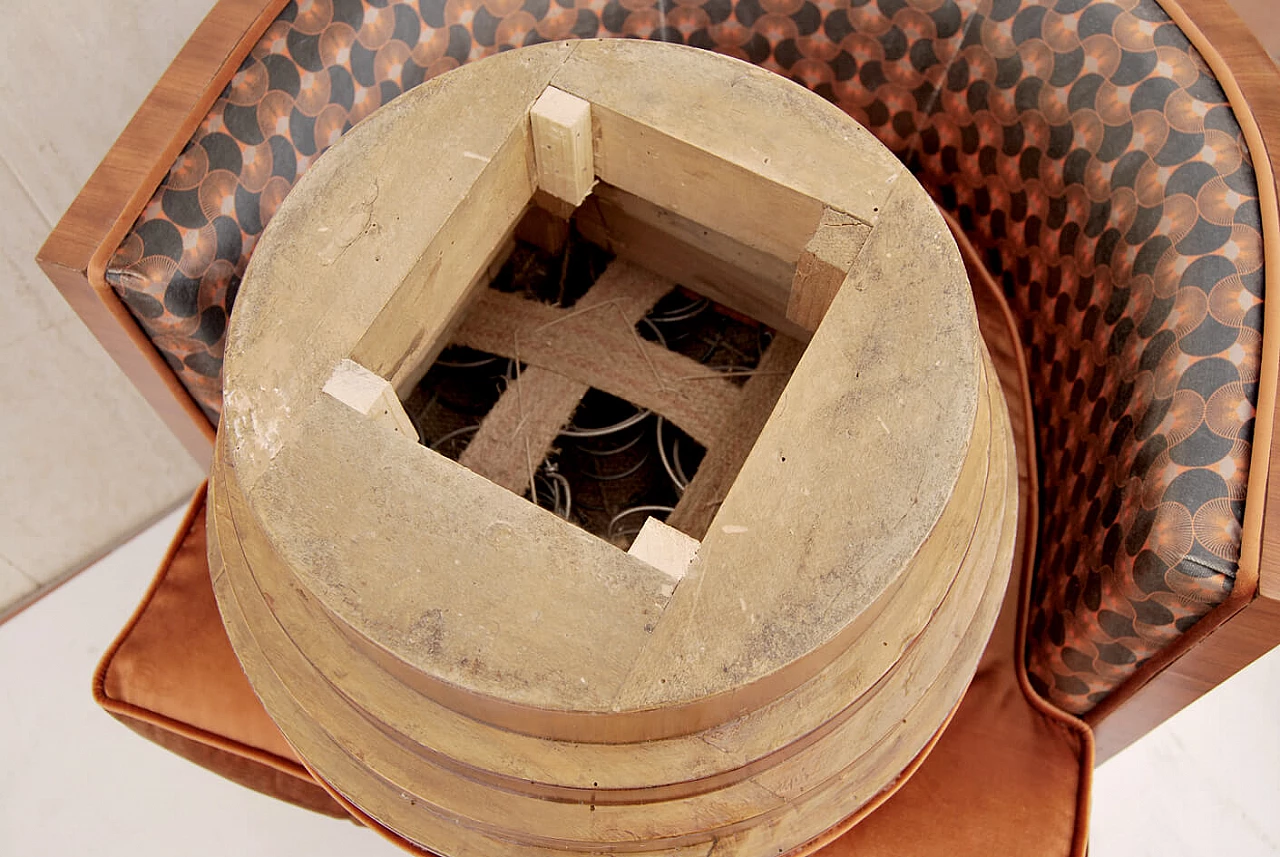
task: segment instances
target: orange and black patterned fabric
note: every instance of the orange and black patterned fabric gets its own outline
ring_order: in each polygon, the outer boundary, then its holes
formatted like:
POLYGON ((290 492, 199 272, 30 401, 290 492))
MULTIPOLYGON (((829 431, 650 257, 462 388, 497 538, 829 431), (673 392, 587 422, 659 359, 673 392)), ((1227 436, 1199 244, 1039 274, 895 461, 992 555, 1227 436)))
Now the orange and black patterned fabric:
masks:
POLYGON ((305 0, 288 6, 252 50, 122 244, 107 274, 110 281, 212 420, 220 409, 219 377, 227 314, 247 260, 264 226, 299 175, 349 127, 398 94, 431 76, 502 50, 560 38, 617 36, 662 39, 724 52, 785 74, 843 107, 905 161, 986 256, 1020 321, 1029 358, 1040 452, 1043 517, 1026 655, 1040 693, 1069 712, 1084 713, 1228 595, 1235 575, 1260 361, 1262 274, 1260 209, 1249 153, 1223 91, 1188 39, 1152 0, 305 0))

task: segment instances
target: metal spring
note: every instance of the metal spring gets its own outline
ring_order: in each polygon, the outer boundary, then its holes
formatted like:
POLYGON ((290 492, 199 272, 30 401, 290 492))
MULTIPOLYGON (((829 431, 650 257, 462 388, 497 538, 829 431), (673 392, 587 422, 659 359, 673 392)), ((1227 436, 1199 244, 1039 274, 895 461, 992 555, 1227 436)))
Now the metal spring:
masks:
POLYGON ((634 530, 629 528, 623 531, 617 530, 617 524, 622 520, 632 515, 644 513, 652 515, 652 513, 660 513, 664 515, 670 515, 674 510, 672 506, 658 505, 636 505, 623 510, 612 518, 608 527, 608 536, 611 541, 620 537, 633 536, 639 532, 640 527, 636 527, 634 530))
POLYGON ((553 463, 548 462, 543 465, 542 471, 537 474, 532 492, 536 499, 537 504, 546 508, 541 501, 541 495, 537 488, 539 481, 548 486, 550 494, 551 505, 550 510, 559 517, 568 520, 572 512, 572 490, 569 480, 557 470, 553 463))
POLYGON ((666 423, 666 419, 659 415, 656 421, 656 436, 657 446, 662 465, 674 486, 677 494, 683 494, 688 485, 688 479, 682 479, 676 468, 669 459, 663 434, 663 428, 666 423))

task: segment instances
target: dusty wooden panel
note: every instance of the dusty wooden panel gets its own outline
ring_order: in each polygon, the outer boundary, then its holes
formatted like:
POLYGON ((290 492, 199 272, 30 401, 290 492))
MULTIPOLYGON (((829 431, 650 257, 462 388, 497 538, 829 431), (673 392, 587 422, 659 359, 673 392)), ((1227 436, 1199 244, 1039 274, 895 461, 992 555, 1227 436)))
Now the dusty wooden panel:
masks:
MULTIPOLYGON (((884 764, 884 747, 895 747, 898 753, 912 753, 927 737, 910 739, 899 737, 889 741, 880 740, 871 742, 874 749, 869 757, 861 758, 851 766, 856 776, 847 771, 841 775, 841 779, 847 776, 858 782, 864 782, 875 778, 867 774, 867 765, 874 769, 884 764)), ((416 829, 420 832, 423 821, 419 812, 410 817, 403 813, 403 802, 397 811, 388 814, 381 819, 394 829, 409 830, 416 829)), ((1003 580, 997 576, 994 580, 985 575, 980 562, 972 565, 980 573, 970 576, 971 580, 979 581, 987 586, 988 591, 995 592, 995 596, 988 596, 988 599, 998 603, 1003 580)), ((967 663, 952 664, 944 672, 950 679, 951 684, 962 689, 972 668, 967 663)), ((348 745, 347 753, 355 752, 362 761, 367 761, 370 757, 370 747, 378 745, 377 736, 368 736, 355 745, 348 745)), ((411 770, 403 771, 395 778, 396 788, 402 789, 399 793, 403 795, 402 787, 404 782, 422 774, 422 766, 414 766, 411 770)), ((892 721, 895 726, 899 721, 898 713, 870 707, 862 711, 864 716, 880 716, 892 721)), ((902 665, 909 680, 921 681, 925 671, 905 667, 913 658, 908 658, 906 663, 902 665)), ((629 835, 646 835, 647 828, 644 822, 637 822, 627 826, 626 830, 629 835)), ((922 644, 914 649, 916 658, 933 656, 938 650, 922 644)), ((805 757, 808 765, 821 764, 813 760, 815 756, 829 762, 834 759, 828 751, 820 754, 815 753, 805 757)), ((866 736, 867 732, 866 725, 859 722, 848 726, 849 734, 866 736)), ((782 784, 797 782, 794 777, 788 778, 781 768, 774 768, 775 776, 782 778, 777 781, 782 784)), ((834 737, 837 748, 849 749, 851 742, 842 734, 834 737)), ((641 819, 653 819, 652 804, 645 804, 642 808, 641 819)), ((989 629, 989 625, 983 626, 979 623, 973 623, 980 626, 977 632, 979 641, 978 649, 981 649, 981 641, 985 639, 985 632, 989 629)), ((270 651, 278 654, 288 648, 288 644, 278 642, 270 646, 270 651)), ((1000 504, 984 503, 988 515, 1001 512, 1000 504)), ((923 716, 901 717, 903 724, 909 721, 918 724, 926 721, 923 716)), ((487 806, 483 802, 477 803, 477 800, 466 800, 463 805, 471 808, 487 806)), ((330 714, 337 708, 333 703, 321 706, 322 714, 330 714)), ((605 815, 597 815, 604 810, 604 805, 597 805, 590 818, 603 818, 605 815)), ((498 817, 506 818, 510 810, 505 806, 500 810, 495 808, 495 813, 499 813, 498 817)), ((255 623, 255 629, 263 629, 269 626, 274 620, 255 623)), ((849 805, 846 801, 832 801, 832 807, 843 806, 847 812, 849 805)), ((998 531, 999 527, 981 527, 982 531, 993 533, 998 531)), ((891 755, 889 765, 898 766, 898 756, 891 755)), ((277 604, 281 597, 287 597, 288 592, 282 591, 277 594, 277 604)), ((325 727, 328 734, 333 735, 334 724, 325 727)), ((367 800, 369 796, 363 790, 360 794, 362 800, 367 800)), ((352 723, 364 723, 368 722, 356 717, 352 723)), ((665 850, 657 851, 648 850, 644 853, 665 853, 665 850)), ((478 826, 481 831, 486 830, 484 824, 478 826)), ((809 825, 814 823, 812 819, 805 819, 809 825)), ((653 842, 655 848, 664 843, 653 842)), ((779 784, 778 791, 784 790, 784 786, 779 784)), ((415 799, 415 804, 421 806, 422 802, 415 799)), ((683 811, 679 817, 689 817, 683 811)), ((964 616, 963 612, 949 615, 964 616)), ((286 726, 286 730, 295 725, 290 721, 290 726, 286 726)), ((890 694, 894 698, 899 698, 899 694, 890 694)), ((518 853, 526 853, 523 847, 518 853)), ((798 759, 795 764, 800 764, 802 760, 798 759)), ((324 758, 324 754, 320 752, 319 757, 324 758)), ((388 784, 382 788, 392 788, 388 784)), ((527 853, 537 853, 532 850, 527 853)), ((745 833, 741 835, 751 837, 745 833)), ((953 632, 947 632, 948 636, 953 632)))
POLYGON ((789 320, 786 311, 795 265, 737 241, 639 197, 608 185, 599 185, 573 218, 582 236, 616 254, 758 320, 787 335, 807 342, 812 333, 789 320))
POLYGON ((224 375, 227 390, 223 420, 242 452, 237 464, 239 478, 252 485, 290 430, 286 421, 270 417, 286 405, 296 411, 317 394, 333 365, 347 356, 396 384, 388 369, 400 366, 411 375, 414 332, 396 325, 407 321, 383 310, 390 304, 412 314, 414 300, 433 289, 443 302, 432 307, 434 315, 415 317, 438 330, 445 329, 472 279, 468 273, 485 265, 483 247, 449 257, 447 271, 461 276, 447 279, 439 233, 459 214, 470 219, 491 247, 502 247, 499 222, 514 222, 533 190, 532 155, 528 140, 527 112, 570 49, 559 45, 537 51, 517 52, 427 82, 360 124, 339 143, 360 168, 354 169, 340 157, 322 157, 300 180, 266 230, 245 277, 272 283, 272 288, 244 290, 237 299, 237 316, 245 320, 229 330, 224 375), (379 317, 387 338, 363 353, 355 346, 379 317), (467 101, 468 81, 489 93, 480 105, 467 101), (496 192, 480 196, 470 192, 477 183, 496 192), (289 236, 287 242, 270 238, 276 232, 289 236))
MULTIPOLYGON (((868 649, 849 652, 835 664, 821 682, 814 682, 753 716, 708 734, 704 739, 723 753, 717 763, 728 763, 735 759, 756 759, 806 735, 826 723, 834 723, 850 698, 856 698, 888 670, 933 613, 941 597, 951 586, 951 576, 933 573, 926 577, 933 591, 909 590, 892 599, 881 624, 867 627, 863 636, 873 642, 868 649)), ((933 541, 918 559, 924 568, 935 568, 944 549, 941 541, 933 541)), ((982 479, 973 477, 963 482, 980 492, 972 497, 961 497, 960 510, 980 508, 982 479)), ((604 780, 605 774, 623 776, 629 760, 615 765, 581 768, 604 780)), ((348 682, 363 677, 365 671, 343 670, 336 681, 355 696, 348 682)), ((399 670, 396 677, 430 695, 432 688, 417 680, 422 678, 399 670)), ((970 456, 971 463, 985 465, 985 445, 978 445, 970 456)), ((278 605, 290 596, 290 587, 276 590, 273 597, 278 605)), ((259 576, 270 572, 271 562, 257 562, 259 576)), ((661 742, 646 742, 640 755, 648 757, 648 751, 661 742)), ((527 724, 519 722, 506 724, 517 729, 526 728, 527 724)), ((435 736, 439 730, 429 728, 421 734, 435 736)), ((257 543, 242 531, 242 541, 257 543)), ((697 767, 689 756, 689 773, 697 767)), ((964 540, 950 546, 963 550, 964 540)), ((380 719, 388 720, 386 712, 380 712, 380 719)))
MULTIPOLYGON (((229 636, 258 696, 275 715, 287 740, 304 754, 311 765, 320 770, 329 784, 371 816, 412 841, 431 842, 435 848, 446 853, 477 855, 481 857, 506 857, 512 853, 512 843, 459 824, 457 818, 446 818, 424 806, 422 812, 406 813, 405 806, 416 807, 418 802, 371 773, 368 768, 342 749, 331 737, 306 716, 287 683, 290 676, 283 679, 272 668, 252 633, 221 561, 211 562, 215 576, 214 587, 229 636)), ((709 853, 709 845, 702 843, 694 847, 658 853, 666 857, 700 857, 709 853)), ((527 846, 520 852, 533 857, 551 857, 565 852, 560 848, 527 846)))
POLYGON ((583 41, 555 76, 552 85, 592 102, 596 141, 596 172, 599 178, 793 263, 809 240, 826 205, 874 225, 890 189, 906 170, 873 136, 833 105, 815 102, 803 89, 778 86, 772 72, 738 61, 707 64, 693 48, 663 44, 655 50, 625 40, 583 41), (698 85, 672 86, 678 80, 698 85), (732 117, 731 131, 724 117, 732 117))
MULTIPOLYGON (((832 766, 841 767, 840 750, 847 751, 859 741, 849 739, 859 736, 871 747, 883 743, 875 737, 880 733, 870 724, 877 719, 897 732, 899 722, 907 724, 906 711, 889 706, 879 707, 871 706, 858 709, 859 719, 847 721, 824 738, 836 752, 816 747, 803 758, 772 768, 760 777, 773 783, 768 793, 785 793, 789 785, 801 782, 823 782, 828 778, 821 772, 832 766), (803 763, 814 776, 804 776, 799 771, 788 773, 788 766, 794 767, 803 763)), ((989 625, 969 621, 973 605, 972 598, 985 591, 992 594, 982 596, 986 601, 998 603, 1003 581, 999 576, 993 579, 982 573, 983 559, 969 562, 971 571, 965 588, 974 595, 968 596, 967 609, 953 613, 960 625, 953 630, 944 630, 949 623, 941 621, 931 627, 931 634, 957 634, 973 640, 967 647, 962 646, 958 653, 962 660, 973 655, 975 641, 979 652, 989 625)), ((1012 528, 1008 521, 1002 529, 999 521, 1005 510, 1001 501, 1011 481, 1006 459, 996 470, 995 489, 983 505, 986 524, 980 527, 989 545, 1002 544, 1006 552, 1012 540, 1012 528)), ((909 665, 913 660, 932 659, 954 660, 948 647, 938 648, 923 644, 916 647, 900 668, 907 684, 930 685, 942 671, 921 665, 909 665)), ((642 840, 661 835, 661 816, 665 814, 664 805, 647 802, 640 806, 641 815, 621 829, 615 829, 617 834, 642 840)), ((481 816, 495 803, 502 803, 502 818, 509 818, 511 812, 520 813, 504 795, 466 797, 466 789, 474 787, 469 784, 461 784, 456 788, 464 794, 450 794, 448 798, 459 802, 467 808, 467 813, 481 816)), ((624 807, 614 805, 607 795, 597 794, 592 797, 598 804, 588 817, 594 822, 593 830, 598 836, 610 830, 609 817, 626 811, 624 807)), ((317 715, 322 722, 329 722, 326 731, 331 735, 345 734, 344 729, 356 728, 368 722, 355 715, 345 725, 332 721, 332 715, 344 706, 341 700, 331 699, 329 703, 319 706, 317 715)), ((348 748, 348 752, 357 752, 363 760, 377 753, 381 736, 370 734, 357 745, 348 748)), ((950 662, 946 674, 953 686, 958 680, 962 686, 971 667, 950 662)), ((422 766, 418 766, 397 776, 395 781, 403 786, 423 774, 422 766)), ((269 613, 260 616, 260 621, 254 623, 255 633, 269 631, 275 623, 269 613)), ((696 809, 695 803, 671 816, 684 819, 707 817, 696 809)), ((282 637, 267 647, 277 659, 291 647, 282 637)), ((889 694, 892 698, 910 706, 914 695, 910 692, 889 694)), ((545 811, 542 818, 532 819, 519 828, 522 832, 547 822, 545 811)), ((997 456, 1007 456, 1007 446, 999 441, 993 449, 997 456)), ((578 810, 567 810, 571 814, 585 815, 588 808, 582 805, 578 810)), ((240 604, 244 605, 245 589, 238 590, 240 604)), ((478 826, 482 828, 495 822, 481 819, 478 826)), ((913 722, 930 722, 930 718, 914 717, 913 722)), ((567 832, 573 824, 569 821, 569 827, 559 828, 567 832)), ((420 792, 409 785, 415 795, 420 792)), ((984 561, 990 562, 993 557, 987 556, 984 561)))
POLYGON ((387 377, 402 392, 410 391, 455 329, 470 298, 491 279, 494 266, 531 199, 533 189, 530 142, 524 124, 518 124, 508 139, 503 143, 410 272, 353 349, 352 357, 387 377))
MULTIPOLYGON (((939 674, 947 677, 946 682, 953 690, 958 686, 961 690, 972 667, 966 661, 973 656, 975 640, 979 652, 990 620, 984 620, 983 613, 984 609, 990 615, 990 605, 999 603, 1003 580, 999 578, 990 579, 982 575, 976 576, 985 586, 985 593, 982 598, 985 605, 968 625, 967 632, 963 623, 956 629, 947 631, 948 634, 961 635, 964 639, 955 656, 939 674)), ((851 767, 856 766, 859 774, 865 774, 865 769, 868 765, 875 767, 883 763, 883 746, 887 744, 901 749, 912 746, 911 741, 899 736, 891 740, 876 740, 868 742, 874 749, 869 753, 859 758, 851 767)), ((905 724, 909 721, 917 724, 925 718, 918 716, 901 717, 902 711, 885 711, 871 708, 861 713, 880 716, 893 722, 893 731, 906 731, 897 729, 898 722, 905 724)), ((611 805, 606 794, 594 793, 595 810, 590 810, 592 819, 605 817, 593 814, 622 811, 620 807, 611 805)), ((482 815, 490 808, 487 798, 474 798, 464 802, 469 814, 473 810, 482 815)), ((357 753, 362 760, 366 760, 371 747, 376 748, 380 740, 379 736, 374 734, 367 736, 367 741, 361 743, 357 753)), ((289 650, 290 645, 286 638, 280 638, 269 644, 267 648, 277 660, 281 654, 289 650)), ((260 614, 259 621, 252 623, 254 633, 269 632, 274 623, 269 614, 260 614)), ((927 670, 906 669, 906 674, 915 682, 925 682, 929 680, 927 670)), ((405 823, 405 817, 403 812, 392 813, 386 820, 394 829, 405 823)), ((638 821, 639 827, 628 827, 627 832, 634 837, 646 835, 646 821, 638 821)), ((322 717, 328 717, 343 704, 339 701, 335 701, 321 707, 322 717)), ((306 666, 296 662, 291 668, 287 663, 282 664, 284 673, 301 669, 305 670, 306 666)), ((335 729, 341 731, 344 727, 331 721, 325 730, 328 734, 333 735, 335 729)), ((246 591, 241 584, 237 594, 240 605, 246 604, 244 598, 246 591)), ((849 743, 843 735, 833 735, 834 743, 846 745, 849 743)), ((861 734, 866 738, 867 729, 865 724, 852 724, 858 727, 856 734, 861 734)), ((642 818, 648 819, 651 806, 646 804, 641 807, 642 818)), ((417 767, 413 772, 408 772, 403 776, 410 779, 416 774, 421 774, 421 768, 417 767)), ((1007 544, 1011 537, 1010 532, 1006 529, 1000 539, 1007 544)), ((368 722, 357 717, 347 722, 352 725, 368 722)), ((501 795, 496 795, 493 800, 500 802, 506 799, 501 795)), ((840 775, 841 780, 849 775, 848 769, 840 775)), ((999 526, 991 530, 993 534, 999 530, 999 526)), ((868 779, 864 776, 858 776, 859 780, 868 779)), ((780 784, 779 791, 785 790, 784 786, 780 784)), ((246 593, 254 598, 251 590, 246 593)), ((348 754, 354 749, 348 746, 348 754)), ((483 823, 477 826, 484 830, 483 823)), ((279 670, 281 665, 272 668, 279 670)), ((590 809, 583 805, 582 810, 590 809)), ((264 608, 258 606, 259 612, 264 608)), ((916 652, 917 656, 923 648, 916 652)), ((398 777, 397 782, 403 779, 398 777)), ((655 842, 655 847, 660 844, 655 842)))
POLYGON ((717 154, 635 120, 632 116, 596 105, 593 113, 596 141, 596 171, 602 180, 698 223, 715 224, 722 233, 787 261, 798 259, 807 237, 817 225, 822 211, 822 201, 798 193, 788 185, 776 183, 750 170, 720 158, 717 154))
POLYGON ((287 444, 249 497, 268 539, 284 557, 307 557, 296 573, 328 608, 377 645, 396 647, 398 655, 424 672, 475 693, 534 707, 607 709, 666 601, 669 584, 666 576, 447 459, 392 432, 372 432, 337 401, 322 396, 303 414, 295 414, 298 442, 287 444), (373 493, 366 489, 371 472, 384 487, 373 493), (349 536, 333 540, 336 525, 349 536))
POLYGON ((694 564, 637 665, 631 693, 618 703, 663 705, 692 700, 764 678, 832 641, 895 580, 934 527, 950 499, 974 425, 980 344, 968 282, 954 241, 922 188, 904 181, 883 212, 892 227, 873 230, 855 270, 829 310, 717 514, 694 564))
MULTIPOLYGON (((867 652, 852 652, 832 667, 822 683, 816 681, 761 711, 698 736, 628 745, 591 744, 559 745, 500 730, 482 738, 482 727, 409 691, 414 679, 402 672, 389 682, 331 629, 333 618, 298 601, 300 590, 275 576, 272 562, 257 561, 254 574, 269 591, 276 615, 289 622, 294 640, 330 671, 328 680, 389 727, 467 765, 469 771, 505 771, 504 788, 519 790, 524 782, 577 784, 615 791, 660 785, 673 779, 693 782, 657 791, 678 793, 709 787, 698 780, 732 781, 734 768, 763 765, 765 759, 804 744, 824 724, 839 721, 842 709, 891 671, 896 657, 880 654, 887 651, 900 652, 930 614, 937 595, 915 592, 894 599, 880 622, 865 629, 867 640, 884 641, 867 652), (832 697, 831 689, 844 692, 843 697, 832 697), (295 606, 311 612, 296 613, 295 606)), ((970 582, 956 588, 948 575, 930 575, 940 592, 972 589, 972 580, 987 580, 987 570, 967 562, 960 572, 970 582)), ((261 543, 241 527, 241 539, 247 546, 261 543)), ((973 498, 975 508, 984 501, 973 498)))

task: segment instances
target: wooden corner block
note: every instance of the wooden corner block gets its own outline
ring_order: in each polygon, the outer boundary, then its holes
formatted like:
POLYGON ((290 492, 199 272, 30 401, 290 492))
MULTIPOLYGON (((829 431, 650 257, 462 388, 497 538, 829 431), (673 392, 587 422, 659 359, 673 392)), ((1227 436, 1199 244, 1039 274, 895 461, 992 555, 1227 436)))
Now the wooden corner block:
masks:
POLYGON ((335 368, 332 375, 323 387, 323 392, 361 414, 417 441, 418 433, 390 382, 350 359, 344 359, 335 368))
POLYGON ((682 580, 700 545, 700 541, 651 517, 646 519, 639 534, 635 538, 628 552, 632 556, 667 574, 675 584, 682 580))
POLYGON ((787 307, 787 318, 809 331, 816 330, 849 272, 870 231, 870 227, 850 215, 826 207, 817 228, 798 260, 787 307))
POLYGON ((576 207, 587 197, 595 181, 590 102, 549 85, 531 108, 530 117, 539 187, 552 196, 576 207))

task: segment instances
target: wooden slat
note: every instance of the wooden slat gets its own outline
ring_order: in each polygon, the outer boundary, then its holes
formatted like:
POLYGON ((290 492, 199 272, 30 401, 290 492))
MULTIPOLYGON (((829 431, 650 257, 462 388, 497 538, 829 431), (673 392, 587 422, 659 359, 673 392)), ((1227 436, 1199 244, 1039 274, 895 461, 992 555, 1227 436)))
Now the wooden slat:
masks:
POLYGON ((574 215, 574 221, 583 237, 605 249, 766 324, 794 339, 807 343, 813 332, 787 318, 787 308, 796 266, 627 192, 608 185, 599 185, 574 215))

